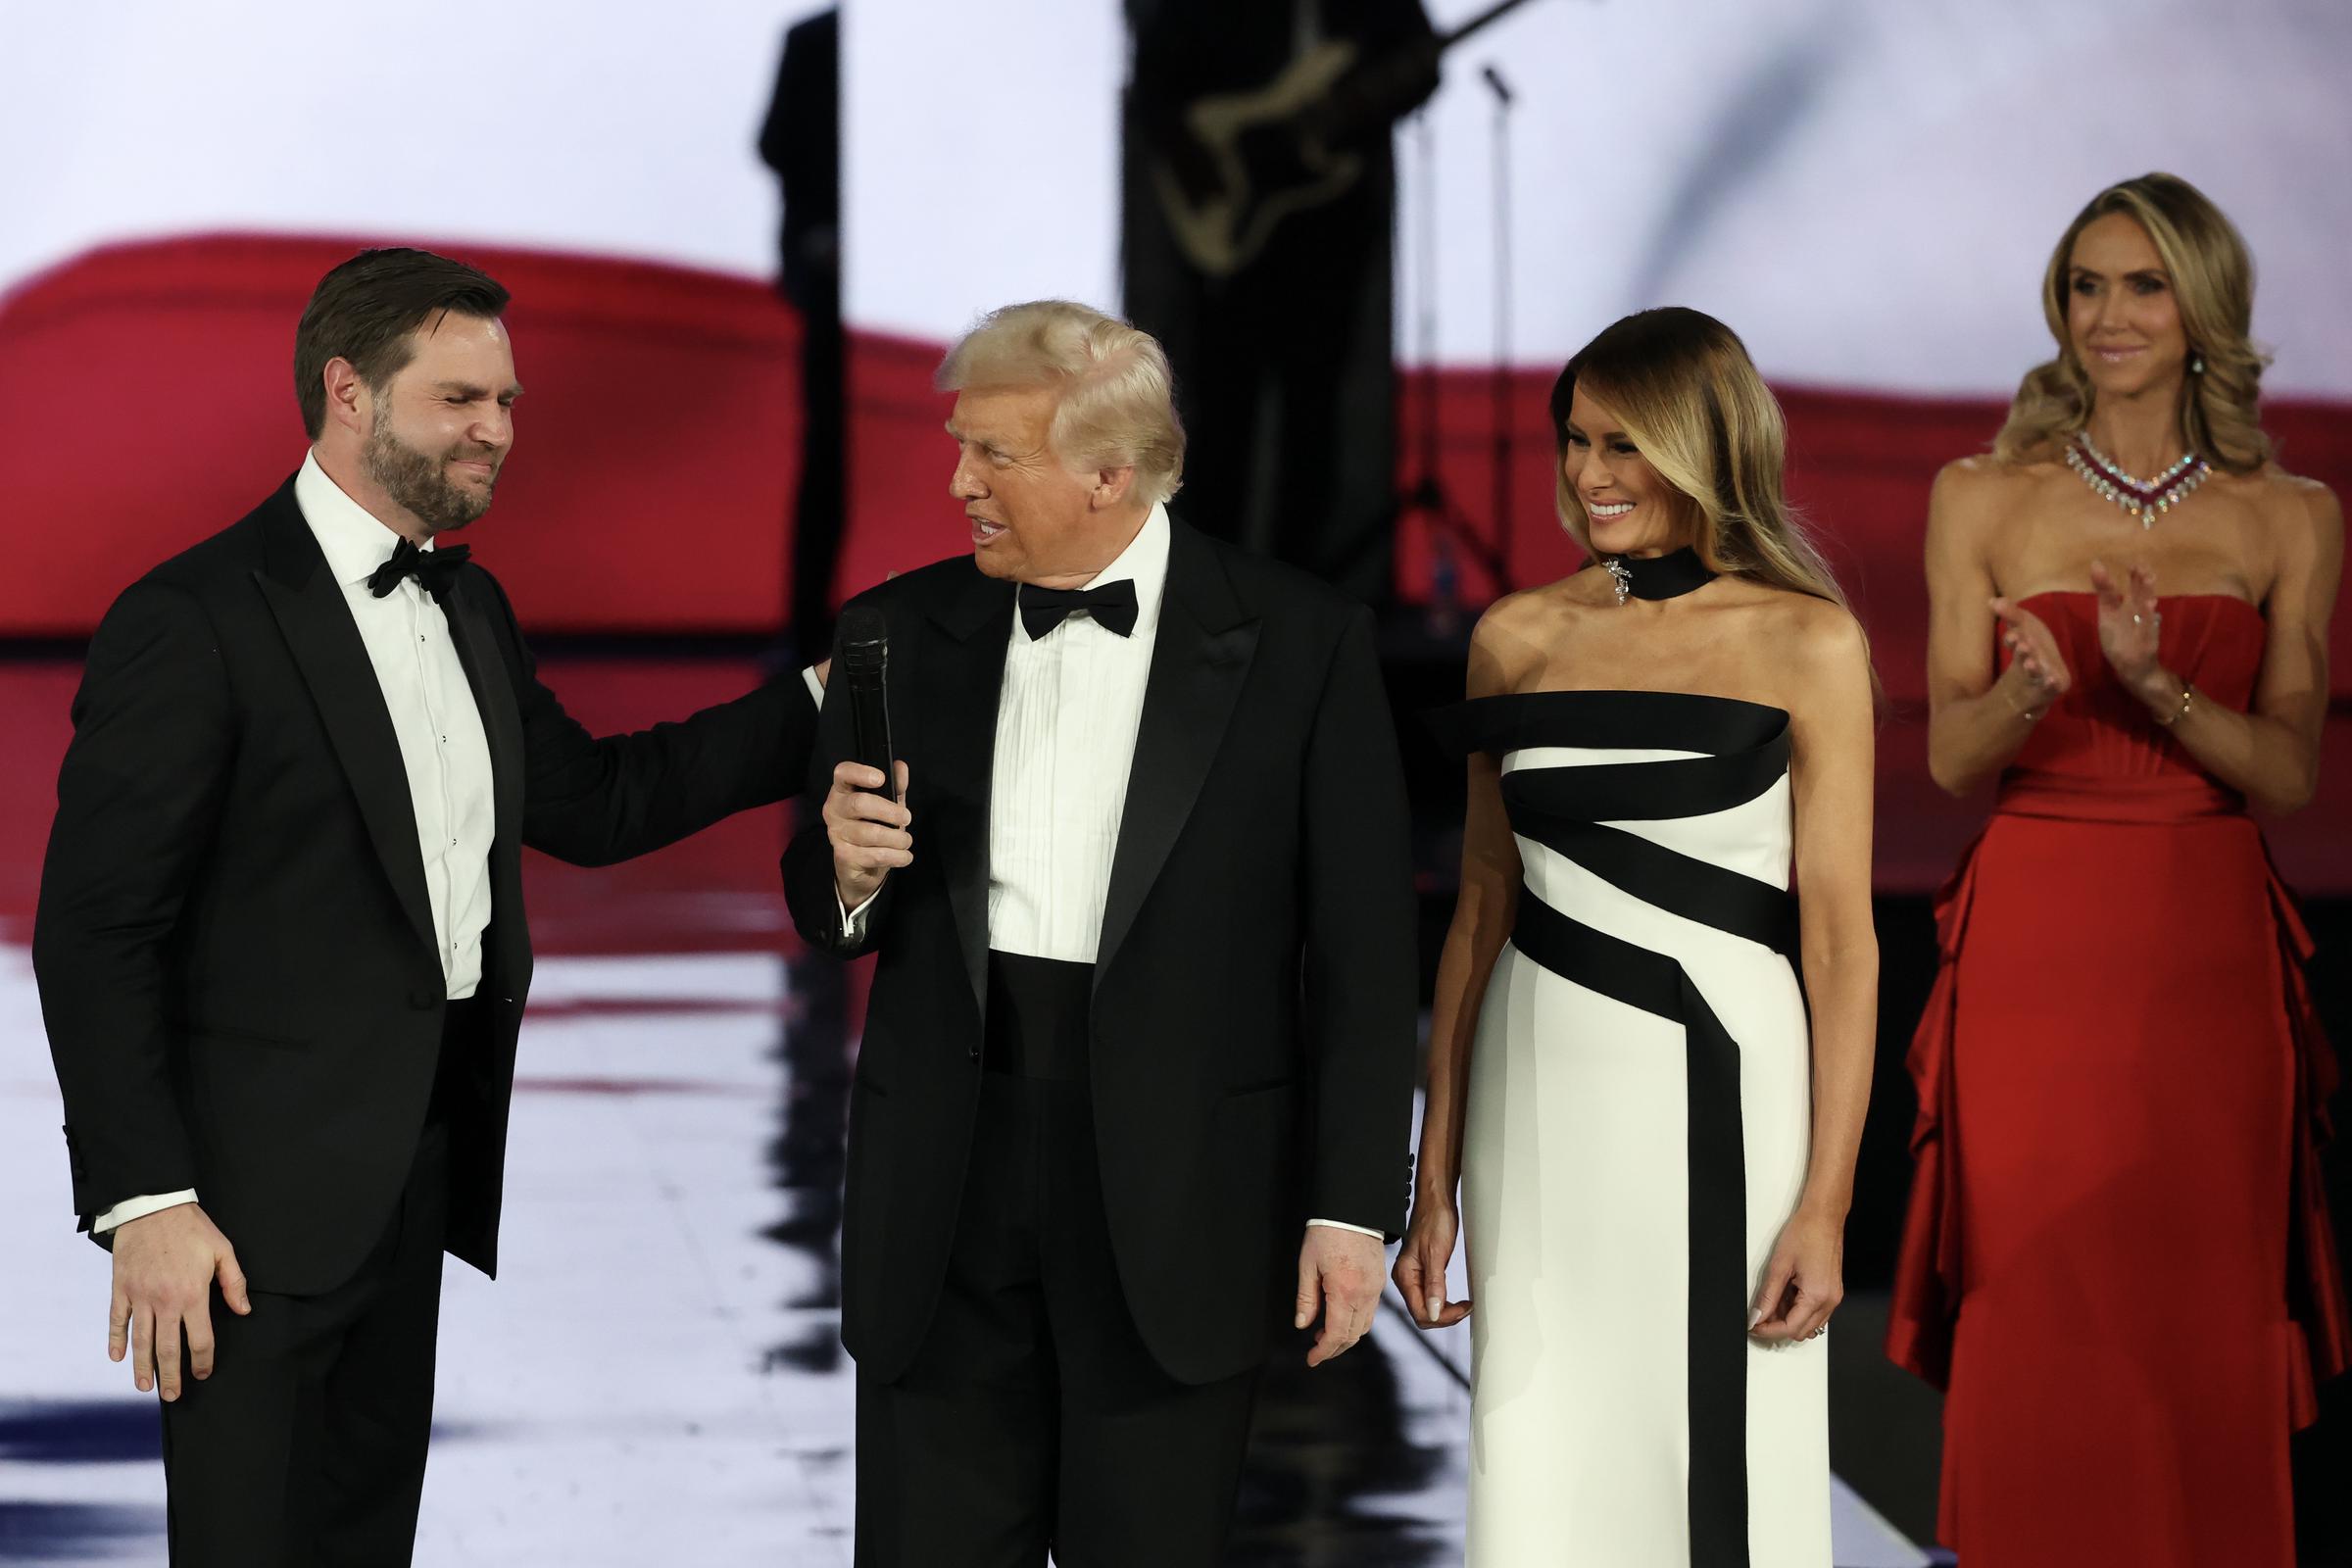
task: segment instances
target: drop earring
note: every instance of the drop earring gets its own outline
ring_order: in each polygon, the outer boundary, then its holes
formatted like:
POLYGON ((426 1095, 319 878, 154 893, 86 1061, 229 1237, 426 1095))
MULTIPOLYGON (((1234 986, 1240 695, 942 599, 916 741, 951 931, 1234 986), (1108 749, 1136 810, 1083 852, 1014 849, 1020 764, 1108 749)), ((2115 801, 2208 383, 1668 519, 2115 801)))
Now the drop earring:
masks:
POLYGON ((2200 355, 2192 355, 2188 367, 2190 373, 2195 374, 2201 374, 2204 370, 2204 363, 2200 355))

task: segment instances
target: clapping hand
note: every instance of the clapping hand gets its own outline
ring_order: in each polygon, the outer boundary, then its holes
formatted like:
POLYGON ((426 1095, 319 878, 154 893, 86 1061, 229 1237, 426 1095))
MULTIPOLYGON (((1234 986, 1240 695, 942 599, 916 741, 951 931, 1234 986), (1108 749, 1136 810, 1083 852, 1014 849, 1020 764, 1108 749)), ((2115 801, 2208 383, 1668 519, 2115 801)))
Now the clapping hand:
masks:
POLYGON ((2158 654, 2161 620, 2152 567, 2135 564, 2131 567, 2123 584, 2118 584, 2103 563, 2094 562, 2089 570, 2098 600, 2098 631, 2102 655, 2121 682, 2129 690, 2138 691, 2159 668, 2158 654))
POLYGON ((2011 665, 2003 677, 2023 687, 2023 694, 2011 697, 2012 706, 2033 716, 2038 716, 2046 704, 2064 695, 2072 686, 2072 675, 2045 622, 2014 601, 1996 596, 1987 603, 2002 626, 2001 642, 2012 654, 2011 665))

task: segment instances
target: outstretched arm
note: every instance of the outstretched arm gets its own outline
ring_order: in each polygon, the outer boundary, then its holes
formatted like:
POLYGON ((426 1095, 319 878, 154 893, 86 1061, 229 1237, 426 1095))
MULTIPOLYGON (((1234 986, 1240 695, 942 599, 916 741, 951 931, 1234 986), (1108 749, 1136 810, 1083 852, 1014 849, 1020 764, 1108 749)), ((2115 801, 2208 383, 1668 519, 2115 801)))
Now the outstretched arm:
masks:
POLYGON ((662 848, 740 810, 780 801, 800 787, 817 728, 817 709, 799 671, 772 681, 741 698, 640 732, 598 738, 568 714, 543 682, 503 592, 485 575, 469 575, 466 588, 488 582, 493 590, 504 658, 520 712, 524 758, 523 842, 560 859, 582 865, 606 865, 662 848))

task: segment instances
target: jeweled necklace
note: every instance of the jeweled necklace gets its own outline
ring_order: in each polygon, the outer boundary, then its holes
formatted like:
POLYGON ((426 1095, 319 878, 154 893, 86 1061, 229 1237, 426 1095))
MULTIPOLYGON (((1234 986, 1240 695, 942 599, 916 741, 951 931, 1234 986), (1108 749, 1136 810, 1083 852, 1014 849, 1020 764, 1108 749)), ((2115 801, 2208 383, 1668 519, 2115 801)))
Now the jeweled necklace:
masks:
POLYGON ((2145 481, 2135 478, 2099 451, 2084 431, 2077 431, 2066 450, 2066 462, 2098 496, 2115 503, 2139 520, 2143 529, 2151 528, 2157 515, 2182 501, 2210 475, 2210 464, 2193 452, 2186 453, 2159 476, 2145 481))
POLYGON ((1620 555, 1604 559, 1602 564, 1613 579, 1617 604, 1622 607, 1629 596, 1649 600, 1671 599, 1697 590, 1717 575, 1703 564, 1692 547, 1688 546, 1654 558, 1640 558, 1620 555))

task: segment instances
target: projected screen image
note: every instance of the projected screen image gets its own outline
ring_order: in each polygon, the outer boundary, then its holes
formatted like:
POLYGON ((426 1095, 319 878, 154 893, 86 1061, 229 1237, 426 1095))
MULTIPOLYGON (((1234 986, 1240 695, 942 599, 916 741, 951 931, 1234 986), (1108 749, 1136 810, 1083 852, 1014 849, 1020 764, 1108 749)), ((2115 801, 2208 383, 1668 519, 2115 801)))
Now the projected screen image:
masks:
MULTIPOLYGON (((286 475, 303 448, 288 378, 292 325, 319 273, 362 243, 414 242, 465 254, 508 281, 527 401, 494 522, 498 564, 535 624, 549 630, 772 633, 794 598, 791 538, 802 428, 799 315, 776 296, 779 190, 760 152, 786 28, 818 9, 807 0, 691 8, 672 17, 610 3, 411 7, 400 25, 269 0, 239 7, 233 26, 153 0, 110 8, 16 8, 0 24, 0 130, 11 147, 9 223, 0 226, 0 462, 41 568, 0 587, 0 635, 85 635, 126 571, 234 520, 286 475), (611 572, 650 538, 695 541, 697 570, 611 572)), ((2261 269, 2255 331, 2277 357, 2265 388, 2289 462, 2324 478, 2351 462, 2352 315, 2339 307, 2336 259, 2352 251, 2352 196, 2336 173, 2352 137, 2352 12, 2272 0, 2230 8, 2083 0, 2053 9, 2008 0, 1952 11, 1824 0, 1527 0, 1444 55, 1435 95, 1395 128, 1396 201, 1386 318, 1396 360, 1441 370, 1397 388, 1395 489, 1443 479, 1460 548, 1410 507, 1396 520, 1392 590, 1408 603, 1452 595, 1464 608, 1575 564, 1552 516, 1543 389, 1566 353, 1623 312, 1667 301, 1704 308, 1737 326, 1790 407, 1796 482, 1851 553, 1866 609, 1909 618, 1925 475, 1985 440, 2018 374, 2049 350, 2034 292, 2053 238, 2091 191, 2155 167, 2198 181, 2243 228, 2261 269), (2183 61, 2232 61, 2228 93, 2186 78, 2183 61)), ((990 306, 1050 294, 1122 308, 1121 188, 1156 175, 1122 147, 1133 33, 1159 1, 1013 0, 986 8, 852 0, 841 20, 844 299, 850 331, 848 517, 831 597, 961 548, 929 379, 945 343, 990 306)), ((1482 14, 1486 0, 1434 0, 1427 15, 1441 34, 1482 14)))
MULTIPOLYGON (((1615 316, 1655 303, 1689 303, 1732 321, 1776 381, 1871 391, 2005 396, 2048 345, 2034 294, 2055 238, 2087 197, 2115 179, 2163 169, 2197 182, 2238 222, 2261 266, 2256 333, 2278 353, 2269 390, 2289 397, 2352 398, 2352 313, 2341 308, 2340 259, 2352 245, 2352 189, 2339 179, 2352 123, 2341 76, 2352 56, 2352 11, 2267 0, 2222 10, 2176 0, 2073 0, 2055 7, 2005 0, 1963 8, 1894 7, 1854 0, 1532 0, 1446 54, 1436 96, 1399 133, 1400 355, 1422 350, 1413 316, 1434 304, 1440 362, 1480 366, 1494 359, 1494 69, 1510 88, 1511 361, 1551 367, 1615 316), (2190 90, 2181 70, 2186 61, 2225 62, 2260 92, 2190 90), (1439 239, 1431 271, 1418 242, 1428 224, 1439 239), (1435 158, 1418 156, 1424 121, 1435 158)), ((1118 304, 1119 97, 1128 76, 1128 31, 1118 7, 1080 0, 1016 0, 956 16, 919 0, 858 0, 845 64, 849 313, 854 323, 898 336, 945 340, 990 305, 1050 293, 1118 304)), ((1440 33, 1489 9, 1489 0, 1435 0, 1425 8, 1440 33)))

